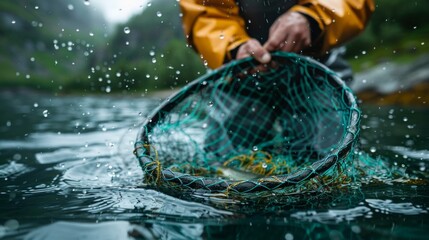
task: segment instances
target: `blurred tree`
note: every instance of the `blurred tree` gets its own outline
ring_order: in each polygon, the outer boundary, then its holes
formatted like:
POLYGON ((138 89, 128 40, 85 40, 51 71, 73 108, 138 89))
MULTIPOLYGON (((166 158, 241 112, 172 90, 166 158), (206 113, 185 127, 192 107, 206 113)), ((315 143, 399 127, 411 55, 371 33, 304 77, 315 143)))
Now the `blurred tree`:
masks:
MULTIPOLYGON (((108 45, 97 51, 105 53, 103 57, 92 62, 99 66, 104 66, 91 78, 96 88, 104 91, 103 83, 98 80, 106 76, 112 76, 108 73, 126 72, 129 78, 134 79, 132 82, 133 89, 160 89, 173 88, 184 85, 198 77, 205 69, 197 54, 187 47, 181 24, 179 9, 177 2, 168 0, 157 0, 148 7, 143 10, 141 14, 133 17, 127 22, 116 27, 116 29, 108 45)), ((109 90, 116 91, 121 91, 131 84, 124 84, 123 81, 130 81, 123 75, 119 78, 110 78, 109 90)))
POLYGON ((375 0, 376 5, 376 9, 365 32, 360 36, 348 44, 348 55, 351 56, 359 54, 363 51, 367 51, 375 47, 392 46, 401 47, 401 42, 411 41, 415 38, 427 39, 429 35, 429 16, 428 12, 429 6, 429 1, 425 0, 412 0, 408 1, 398 0, 375 0))
POLYGON ((87 65, 87 60, 94 45, 98 43, 103 35, 103 30, 95 26, 106 25, 103 17, 94 13, 81 0, 59 0, 55 1, 47 0, 14 0, 14 1, 0 1, 0 32, 2 36, 0 42, 0 69, 2 73, 0 80, 1 85, 18 85, 19 83, 49 89, 61 87, 66 79, 72 74, 83 70, 87 65))
MULTIPOLYGON (((49 89, 83 89, 89 91, 136 91, 177 87, 193 80, 206 71, 199 56, 186 45, 182 29, 178 1, 164 0, 151 1, 151 5, 144 8, 142 13, 131 18, 128 22, 119 25, 111 32, 103 18, 85 5, 83 0, 15 0, 13 1, 0 1, 0 68, 1 72, 0 85, 23 85, 49 89)), ((348 44, 348 56, 352 57, 376 48, 394 46, 395 50, 401 47, 401 42, 417 39, 419 44, 429 36, 429 14, 426 13, 429 8, 429 0, 411 0, 407 2, 400 0, 375 0, 377 7, 369 25, 365 32, 348 44)))

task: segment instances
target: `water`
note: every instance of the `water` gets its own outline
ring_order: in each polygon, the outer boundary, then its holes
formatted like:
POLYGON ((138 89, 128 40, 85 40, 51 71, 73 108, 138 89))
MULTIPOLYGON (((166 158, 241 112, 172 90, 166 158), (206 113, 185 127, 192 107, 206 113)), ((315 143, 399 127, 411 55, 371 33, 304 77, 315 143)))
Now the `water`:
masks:
POLYGON ((158 97, 88 96, 53 96, 36 93, 2 91, 0 97, 0 238, 9 239, 216 239, 256 239, 261 238, 284 239, 424 239, 429 232, 428 202, 429 128, 427 121, 429 108, 415 108, 363 105, 363 113, 360 149, 363 154, 367 153, 378 162, 387 165, 390 173, 379 172, 367 178, 360 188, 351 188, 345 193, 332 195, 312 204, 294 206, 278 203, 265 206, 247 206, 237 203, 222 206, 182 200, 145 188, 142 182, 142 172, 132 152, 135 138, 140 124, 148 113, 161 102, 158 97))

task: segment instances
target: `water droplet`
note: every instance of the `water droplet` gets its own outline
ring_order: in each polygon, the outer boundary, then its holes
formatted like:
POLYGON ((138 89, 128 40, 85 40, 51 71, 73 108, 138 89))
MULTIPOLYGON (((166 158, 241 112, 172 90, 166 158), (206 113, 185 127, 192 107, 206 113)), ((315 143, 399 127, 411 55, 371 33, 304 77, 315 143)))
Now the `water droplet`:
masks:
POLYGON ((68 9, 72 11, 73 9, 74 11, 74 6, 71 4, 69 4, 68 7, 68 9))
POLYGON ((38 10, 39 8, 39 6, 35 6, 34 9, 38 10))
POLYGON ((48 118, 49 112, 48 110, 44 110, 43 112, 43 116, 46 118, 47 116, 48 118))
POLYGON ((109 86, 107 86, 105 90, 107 92, 105 93, 110 93, 111 91, 111 87, 109 86))
POLYGON ((6 221, 4 225, 9 231, 13 231, 18 229, 19 227, 19 222, 17 220, 13 219, 6 221))
POLYGON ((371 153, 375 153, 376 152, 376 148, 375 147, 371 147, 370 150, 371 153))
POLYGON ((36 108, 39 106, 37 102, 36 102, 32 105, 36 108))
POLYGON ((267 163, 263 163, 262 166, 262 168, 266 169, 268 167, 267 163))
POLYGON ((406 118, 405 116, 403 119, 404 122, 407 122, 408 120, 407 116, 406 118))
POLYGON ((86 5, 90 5, 90 1, 88 0, 84 0, 84 4, 86 5))
POLYGON ((14 24, 17 22, 14 20, 12 20, 11 23, 14 24))
POLYGON ((156 58, 152 58, 152 63, 156 63, 157 62, 156 58))
POLYGON ((159 11, 158 10, 156 14, 157 16, 158 17, 162 17, 162 13, 159 11))
POLYGON ((128 27, 124 27, 124 32, 125 34, 129 34, 130 32, 130 28, 128 27))
POLYGON ((225 37, 222 33, 219 37, 221 40, 225 38, 225 37))
POLYGON ((149 7, 153 4, 150 2, 149 2, 147 3, 147 7, 149 7))
POLYGON ((290 233, 286 233, 285 238, 285 240, 293 240, 294 238, 294 236, 290 233))
POLYGON ((256 152, 257 151, 259 150, 257 146, 253 146, 252 149, 252 150, 256 152))
POLYGON ((149 53, 150 56, 154 56, 155 54, 155 53, 152 49, 149 53))
POLYGON ((90 32, 89 34, 90 36, 94 36, 94 33, 90 32))

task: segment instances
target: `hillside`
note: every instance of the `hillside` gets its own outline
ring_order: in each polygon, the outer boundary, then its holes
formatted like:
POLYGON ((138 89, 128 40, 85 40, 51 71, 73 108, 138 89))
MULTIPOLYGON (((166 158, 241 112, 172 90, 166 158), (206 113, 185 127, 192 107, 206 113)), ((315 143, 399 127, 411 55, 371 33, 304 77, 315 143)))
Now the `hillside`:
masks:
POLYGON ((23 85, 43 89, 61 88, 63 83, 72 73, 81 71, 87 68, 88 58, 93 52, 94 46, 98 44, 103 37, 105 22, 102 16, 95 14, 84 1, 76 0, 36 0, 30 1, 26 0, 0 1, 0 34, 5 37, 0 37, 0 68, 2 75, 0 80, 2 86, 12 86, 23 85))

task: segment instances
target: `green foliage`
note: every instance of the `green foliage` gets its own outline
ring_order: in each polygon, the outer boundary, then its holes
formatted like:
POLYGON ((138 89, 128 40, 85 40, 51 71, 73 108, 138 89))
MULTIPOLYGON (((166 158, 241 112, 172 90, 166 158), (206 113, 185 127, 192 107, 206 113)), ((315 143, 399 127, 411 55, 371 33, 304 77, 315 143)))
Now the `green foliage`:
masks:
POLYGON ((88 56, 94 45, 99 43, 104 31, 97 26, 104 24, 104 20, 101 16, 94 13, 81 0, 60 0, 56 1, 46 0, 17 0, 13 1, 0 1, 0 32, 2 36, 0 40, 0 70, 2 74, 0 81, 0 86, 25 86, 48 90, 57 90, 62 88, 64 84, 75 79, 75 75, 87 67, 88 56))
POLYGON ((183 33, 179 16, 179 8, 176 2, 161 0, 154 2, 139 15, 135 16, 125 23, 117 26, 108 46, 97 51, 105 53, 102 57, 93 61, 95 66, 93 68, 98 70, 92 72, 90 81, 91 89, 95 91, 134 91, 138 90, 143 91, 147 90, 176 88, 185 84, 195 79, 201 74, 205 72, 205 69, 197 54, 191 49, 187 47, 183 33), (129 28, 129 32, 124 30, 129 28))
POLYGON ((102 67, 99 65, 93 67, 86 84, 84 81, 77 85, 73 85, 74 89, 78 86, 97 92, 140 91, 159 89, 176 88, 185 84, 197 78, 200 74, 206 72, 199 58, 195 58, 195 54, 191 49, 187 48, 183 40, 176 39, 172 39, 163 49, 160 53, 154 53, 151 59, 142 58, 130 61, 125 58, 117 58, 117 61, 111 62, 102 67))
MULTIPOLYGON (((29 86, 57 91, 78 90, 101 92, 112 91, 142 91, 156 89, 175 88, 195 79, 206 71, 199 56, 191 49, 186 44, 182 29, 178 1, 164 0, 157 0, 127 22, 116 27, 113 32, 109 32, 103 19, 99 14, 93 11, 80 0, 17 0, 13 1, 0 1, 0 68, 1 73, 0 86, 29 86), (123 28, 128 28, 130 32, 126 32, 123 28)), ((362 61, 363 52, 368 53, 364 56, 374 55, 376 50, 379 56, 392 56, 392 48, 396 52, 413 53, 420 51, 429 51, 428 44, 422 45, 429 34, 429 16, 426 12, 429 7, 429 1, 415 0, 404 2, 400 0, 376 0, 377 7, 365 32, 348 44, 348 57, 357 61, 362 61)))
POLYGON ((367 53, 375 49, 381 49, 390 46, 397 51, 405 50, 407 53, 410 49, 402 49, 408 47, 404 42, 414 41, 417 39, 425 40, 429 34, 429 27, 426 22, 429 22, 429 14, 427 14, 427 9, 429 9, 429 1, 423 0, 414 0, 410 1, 396 0, 376 0, 376 9, 370 20, 369 24, 365 32, 357 38, 352 41, 348 45, 348 55, 350 56, 360 55, 362 51, 367 53))

